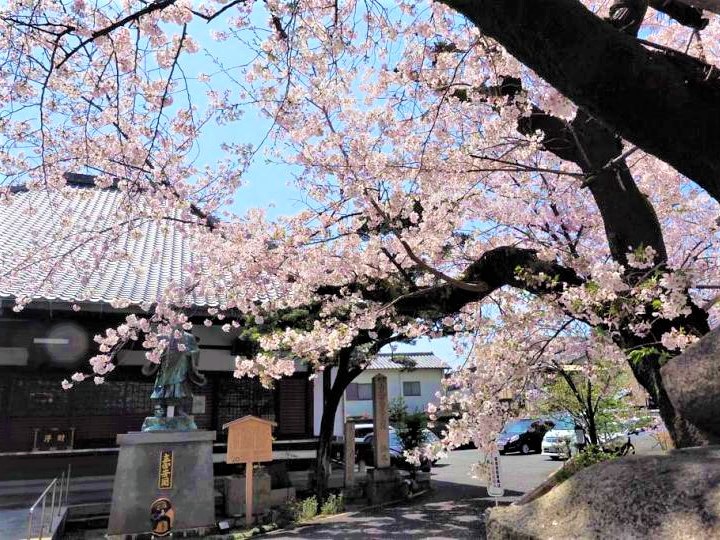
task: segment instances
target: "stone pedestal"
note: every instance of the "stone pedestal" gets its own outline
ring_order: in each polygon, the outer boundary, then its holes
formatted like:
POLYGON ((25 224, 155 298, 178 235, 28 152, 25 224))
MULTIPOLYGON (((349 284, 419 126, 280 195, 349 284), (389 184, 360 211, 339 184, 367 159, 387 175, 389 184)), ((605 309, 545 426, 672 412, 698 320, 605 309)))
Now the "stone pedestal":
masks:
POLYGON ((420 491, 427 490, 431 488, 431 473, 425 472, 417 471, 415 475, 414 491, 420 491))
POLYGON ((369 469, 367 475, 367 494, 370 504, 376 505, 396 500, 402 496, 401 489, 403 480, 398 471, 394 468, 385 468, 381 469, 369 469))
MULTIPOLYGON (((228 516, 240 516, 245 514, 245 489, 246 477, 242 475, 227 477, 225 480, 225 511, 228 516)), ((253 515, 261 515, 270 510, 271 502, 271 477, 264 469, 254 471, 253 477, 253 515)))
POLYGON ((170 501, 174 515, 172 531, 201 529, 215 525, 212 445, 217 433, 208 431, 166 431, 162 432, 134 432, 118 435, 117 439, 120 449, 113 489, 112 504, 107 533, 109 538, 121 538, 127 534, 146 533, 152 531, 151 516, 151 506, 158 498, 165 498, 170 501))

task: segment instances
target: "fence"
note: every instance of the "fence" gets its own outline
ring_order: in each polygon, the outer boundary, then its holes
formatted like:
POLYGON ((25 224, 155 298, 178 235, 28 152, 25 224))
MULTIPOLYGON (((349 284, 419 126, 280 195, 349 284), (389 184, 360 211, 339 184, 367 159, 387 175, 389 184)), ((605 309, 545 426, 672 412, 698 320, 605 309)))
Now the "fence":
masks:
POLYGON ((27 539, 30 540, 36 538, 42 540, 47 530, 48 538, 52 538, 54 531, 55 519, 59 521, 62 517, 62 512, 67 506, 71 468, 69 464, 67 472, 63 471, 60 475, 54 478, 48 485, 35 502, 29 509, 28 520, 27 539), (35 535, 38 523, 35 519, 38 508, 40 509, 39 532, 35 535), (46 510, 48 496, 51 500, 49 514, 46 510))

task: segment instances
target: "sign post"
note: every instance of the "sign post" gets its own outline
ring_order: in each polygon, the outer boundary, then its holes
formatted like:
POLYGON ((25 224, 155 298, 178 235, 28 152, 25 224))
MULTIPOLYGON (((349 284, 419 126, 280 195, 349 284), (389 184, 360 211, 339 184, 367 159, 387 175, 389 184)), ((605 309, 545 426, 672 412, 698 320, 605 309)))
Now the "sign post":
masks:
POLYGON ((246 514, 245 518, 246 526, 250 527, 252 523, 253 501, 253 463, 249 461, 246 465, 245 492, 246 502, 246 514))
POLYGON ((495 498, 496 507, 498 503, 497 498, 504 496, 504 487, 503 489, 500 473, 500 468, 499 453, 496 448, 487 456, 489 469, 487 490, 488 495, 495 498))
POLYGON ((246 467, 245 480, 245 502, 246 526, 252 525, 253 507, 253 463, 272 461, 272 427, 276 426, 276 423, 252 416, 246 416, 223 425, 223 429, 229 428, 226 463, 244 463, 246 467))

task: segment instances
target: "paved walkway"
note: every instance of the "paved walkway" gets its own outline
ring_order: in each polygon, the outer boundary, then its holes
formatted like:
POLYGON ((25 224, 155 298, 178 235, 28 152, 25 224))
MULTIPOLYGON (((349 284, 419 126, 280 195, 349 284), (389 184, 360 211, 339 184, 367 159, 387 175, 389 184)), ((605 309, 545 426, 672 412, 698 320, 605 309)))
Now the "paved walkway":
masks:
MULTIPOLYGON (((401 505, 387 507, 378 511, 345 514, 288 531, 279 531, 268 536, 274 539, 357 539, 385 537, 395 539, 415 538, 434 539, 484 538, 484 510, 496 502, 488 496, 485 487, 480 481, 470 478, 468 474, 470 466, 478 457, 477 450, 453 451, 448 459, 433 470, 433 491, 401 505)), ((501 457, 501 469, 506 487, 506 495, 500 499, 501 503, 507 504, 541 482, 561 464, 539 455, 521 456, 508 456, 501 457)))
MULTIPOLYGON (((0 540, 28 540, 28 509, 6 509, 1 511, 0 516, 1 521, 0 534, 0 540)), ((56 530, 62 522, 67 509, 64 507, 57 508, 51 517, 48 507, 42 531, 42 537, 46 540, 52 537, 56 530)), ((35 540, 40 538, 41 530, 41 512, 39 509, 34 520, 31 532, 30 540, 35 540)))
MULTIPOLYGON (((274 539, 309 540, 380 538, 397 539, 434 539, 485 538, 484 510, 495 504, 495 500, 488 496, 483 482, 469 477, 469 468, 479 457, 477 450, 454 451, 433 470, 433 491, 410 502, 373 511, 344 514, 290 530, 277 532, 268 536, 274 539)), ((541 455, 533 454, 527 456, 508 454, 500 458, 501 475, 506 495, 498 499, 499 504, 508 504, 537 486, 563 464, 541 455)), ((651 453, 660 452, 649 436, 632 437, 638 453, 651 453)))

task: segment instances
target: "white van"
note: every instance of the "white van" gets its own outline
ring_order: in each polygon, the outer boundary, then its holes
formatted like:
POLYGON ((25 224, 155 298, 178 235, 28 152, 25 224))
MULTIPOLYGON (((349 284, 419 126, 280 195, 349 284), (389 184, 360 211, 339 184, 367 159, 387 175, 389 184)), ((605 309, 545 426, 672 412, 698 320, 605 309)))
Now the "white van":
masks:
MULTIPOLYGON (((363 442, 367 436, 374 432, 374 423, 360 423, 355 425, 355 442, 363 442)), ((389 426, 389 432, 395 432, 394 426, 389 426)))
POLYGON ((575 423, 571 417, 562 417, 557 419, 553 418, 554 427, 544 435, 541 447, 542 449, 541 454, 549 457, 554 460, 561 459, 568 459, 570 456, 570 451, 574 451, 574 446, 576 442, 575 423))

